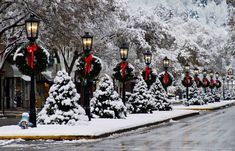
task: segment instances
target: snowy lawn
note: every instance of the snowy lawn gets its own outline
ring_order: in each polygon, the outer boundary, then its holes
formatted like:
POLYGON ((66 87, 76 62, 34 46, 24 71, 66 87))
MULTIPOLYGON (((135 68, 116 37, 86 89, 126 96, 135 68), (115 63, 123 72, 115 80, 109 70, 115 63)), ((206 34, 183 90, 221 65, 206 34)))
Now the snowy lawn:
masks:
POLYGON ((227 100, 225 101, 217 102, 213 103, 209 103, 204 105, 189 105, 191 106, 177 105, 173 106, 173 109, 178 110, 182 110, 180 109, 185 110, 211 110, 226 106, 228 105, 235 104, 235 100, 227 100))
POLYGON ((92 119, 92 121, 88 122, 81 122, 77 125, 76 126, 54 125, 40 125, 39 124, 37 128, 21 129, 19 126, 15 125, 6 126, 0 127, 0 139, 1 137, 2 136, 98 136, 104 134, 111 134, 119 130, 126 130, 134 127, 143 126, 147 124, 159 122, 163 122, 166 120, 170 120, 170 119, 186 115, 189 115, 198 113, 198 111, 186 110, 174 110, 172 111, 156 111, 152 114, 129 114, 127 118, 125 119, 92 119))

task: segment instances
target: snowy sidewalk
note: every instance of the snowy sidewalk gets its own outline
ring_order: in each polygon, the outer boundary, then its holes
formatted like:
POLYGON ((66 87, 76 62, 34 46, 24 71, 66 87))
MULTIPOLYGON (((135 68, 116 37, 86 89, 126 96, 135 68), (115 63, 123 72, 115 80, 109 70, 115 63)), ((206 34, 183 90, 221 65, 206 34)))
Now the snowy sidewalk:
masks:
POLYGON ((75 139, 94 139, 111 135, 117 133, 132 130, 139 128, 170 121, 172 119, 174 120, 189 116, 197 115, 200 112, 191 110, 174 110, 172 111, 156 111, 152 114, 129 114, 126 119, 93 119, 89 122, 82 122, 75 126, 49 125, 40 125, 36 128, 22 129, 16 125, 6 126, 0 127, 0 139, 16 139, 20 138, 25 139, 52 139, 59 140, 66 139, 70 140, 75 139))
POLYGON ((204 104, 206 105, 189 105, 191 106, 177 105, 173 106, 173 109, 176 110, 214 110, 219 109, 224 107, 233 105, 235 104, 235 100, 227 100, 219 102, 204 104))

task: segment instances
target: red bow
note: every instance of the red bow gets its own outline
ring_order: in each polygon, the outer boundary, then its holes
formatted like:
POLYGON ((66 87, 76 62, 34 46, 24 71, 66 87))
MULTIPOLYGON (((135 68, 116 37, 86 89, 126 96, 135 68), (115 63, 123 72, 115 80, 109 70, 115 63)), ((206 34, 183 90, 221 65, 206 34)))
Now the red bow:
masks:
POLYGON ((188 73, 187 72, 185 79, 185 84, 188 85, 189 85, 190 81, 190 77, 188 73))
POLYGON ((91 53, 89 56, 84 58, 86 64, 85 65, 85 75, 90 73, 91 63, 91 62, 93 58, 91 53))
POLYGON ((127 62, 122 62, 120 65, 120 67, 122 72, 122 76, 124 79, 125 75, 125 69, 127 66, 128 65, 127 62))
POLYGON ((34 43, 30 44, 28 47, 27 45, 28 59, 28 66, 33 69, 34 67, 34 53, 37 49, 37 45, 34 43))
POLYGON ((148 80, 149 79, 149 75, 151 71, 151 70, 152 69, 147 66, 145 69, 145 80, 148 80))
POLYGON ((213 87, 214 85, 214 80, 211 79, 210 82, 210 86, 213 87))
POLYGON ((207 86, 207 78, 203 78, 203 85, 206 86, 207 86))
POLYGON ((169 75, 166 70, 164 74, 163 81, 164 85, 167 85, 169 82, 169 75))
POLYGON ((219 80, 216 80, 216 86, 219 86, 219 80))
POLYGON ((194 77, 196 78, 194 79, 196 83, 197 87, 199 84, 199 78, 198 77, 194 77))

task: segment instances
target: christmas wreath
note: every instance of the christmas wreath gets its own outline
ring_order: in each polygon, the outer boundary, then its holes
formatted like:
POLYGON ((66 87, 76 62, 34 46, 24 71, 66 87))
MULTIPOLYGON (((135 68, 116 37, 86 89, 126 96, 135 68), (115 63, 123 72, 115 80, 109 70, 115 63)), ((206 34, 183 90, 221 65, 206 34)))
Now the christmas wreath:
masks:
POLYGON ((152 68, 149 68, 148 66, 143 70, 142 75, 142 76, 147 84, 152 85, 156 80, 156 74, 153 73, 152 68))
POLYGON ((84 56, 79 59, 77 65, 76 64, 77 69, 76 73, 77 71, 78 74, 80 78, 86 78, 84 79, 90 78, 88 79, 93 79, 98 76, 102 68, 101 61, 99 58, 91 54, 87 55, 89 56, 84 56))
POLYGON ((193 81, 191 76, 188 75, 190 74, 186 74, 186 75, 182 81, 182 84, 186 87, 191 87, 193 85, 193 81))
POLYGON ((212 89, 216 86, 215 85, 213 78, 212 80, 211 78, 209 87, 212 89))
POLYGON ((222 83, 217 79, 215 83, 216 88, 220 88, 222 85, 222 83))
POLYGON ((18 67, 19 71, 26 75, 39 74, 46 69, 46 68, 48 64, 49 53, 42 47, 36 43, 27 43, 18 49, 17 50, 14 56, 14 60, 17 67, 18 67))
POLYGON ((205 88, 209 86, 210 84, 209 80, 205 77, 206 78, 203 78, 202 82, 203 84, 204 89, 205 88))
POLYGON ((134 67, 127 62, 125 61, 123 61, 118 64, 117 65, 113 70, 114 70, 114 74, 113 75, 116 80, 124 82, 125 81, 131 80, 134 76, 134 67))
POLYGON ((200 77, 195 76, 194 79, 195 82, 197 87, 198 87, 198 88, 202 86, 202 83, 200 79, 198 78, 200 77))
POLYGON ((173 80, 171 79, 173 79, 171 75, 166 71, 165 70, 164 74, 161 74, 159 79, 164 87, 167 87, 171 85, 173 80))

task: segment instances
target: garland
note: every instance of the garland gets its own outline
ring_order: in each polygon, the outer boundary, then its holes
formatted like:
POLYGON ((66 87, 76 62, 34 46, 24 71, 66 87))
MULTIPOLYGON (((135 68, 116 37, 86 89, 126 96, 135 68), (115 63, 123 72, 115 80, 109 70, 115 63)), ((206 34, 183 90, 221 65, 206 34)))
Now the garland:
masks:
POLYGON ((171 75, 166 71, 165 72, 165 73, 161 75, 159 79, 164 87, 167 87, 171 85, 173 81, 173 79, 171 75))
POLYGON ((26 75, 39 74, 46 69, 46 68, 48 64, 48 59, 49 57, 44 49, 36 43, 27 43, 22 47, 21 47, 17 50, 15 55, 14 58, 15 63, 19 70, 21 72, 26 75))
POLYGON ((150 85, 152 85, 156 80, 156 74, 153 73, 152 68, 149 68, 148 66, 143 70, 142 75, 142 76, 147 84, 150 85))
POLYGON ((114 74, 113 75, 116 80, 124 82, 129 80, 133 79, 134 75, 134 69, 131 67, 130 66, 128 62, 124 61, 123 61, 119 63, 118 63, 114 69, 112 70, 114 70, 114 74))
POLYGON ((188 72, 182 81, 182 84, 186 87, 191 87, 193 85, 193 81, 191 76, 189 74, 188 72))
POLYGON ((209 80, 205 77, 204 77, 202 82, 203 84, 204 89, 205 88, 209 86, 210 84, 209 80))
POLYGON ((76 71, 78 74, 80 78, 89 79, 87 78, 92 79, 93 79, 98 76, 102 68, 101 62, 99 58, 96 57, 91 54, 87 55, 89 56, 85 56, 85 55, 79 59, 77 65, 76 64, 77 69, 76 71))
POLYGON ((217 79, 215 83, 216 88, 220 88, 222 85, 222 83, 217 79))

